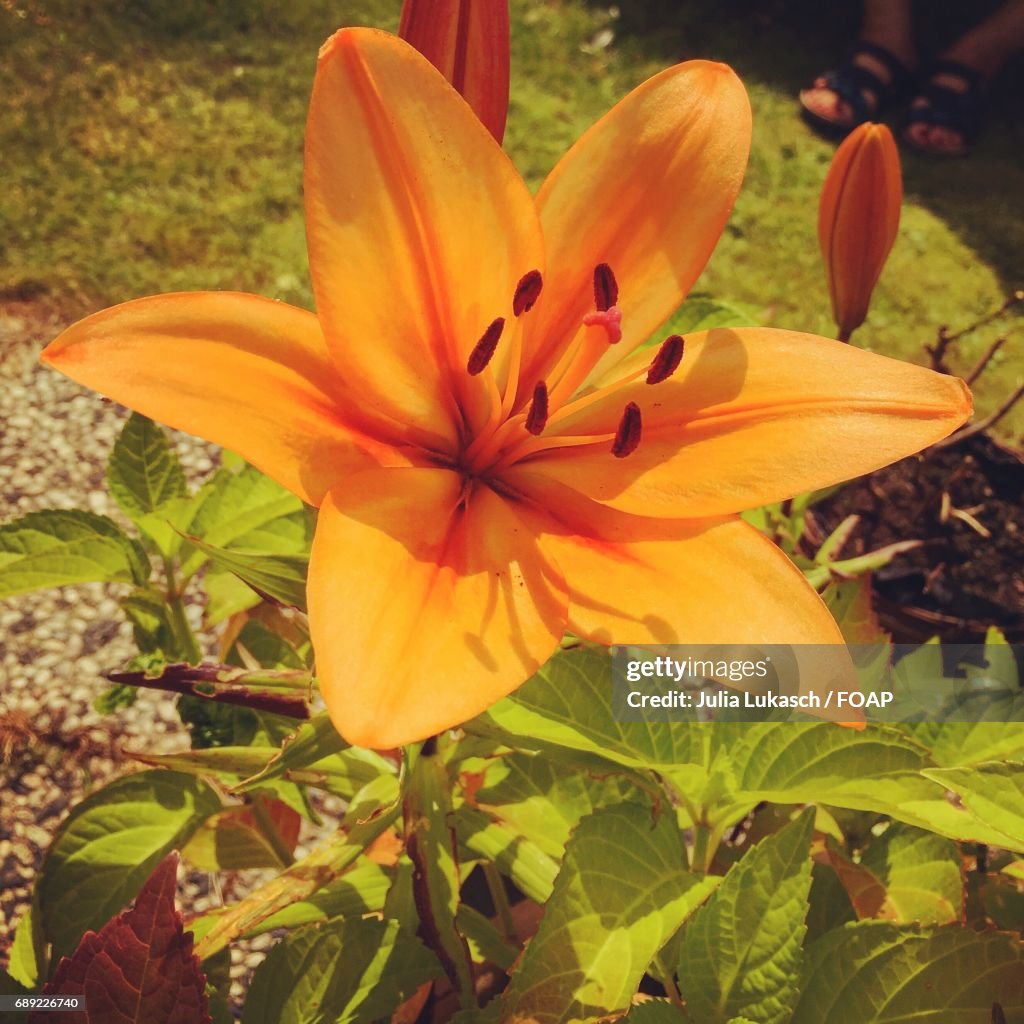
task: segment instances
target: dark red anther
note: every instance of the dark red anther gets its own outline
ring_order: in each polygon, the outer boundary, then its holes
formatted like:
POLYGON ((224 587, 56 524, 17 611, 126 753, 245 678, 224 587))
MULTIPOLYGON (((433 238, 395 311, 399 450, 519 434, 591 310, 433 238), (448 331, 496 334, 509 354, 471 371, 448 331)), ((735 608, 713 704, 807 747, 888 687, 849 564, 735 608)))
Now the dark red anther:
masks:
POLYGON ((505 321, 499 317, 490 324, 471 352, 467 364, 467 370, 470 375, 475 376, 482 372, 490 362, 494 354, 502 333, 505 321))
POLYGON ((531 270, 521 278, 516 287, 513 299, 513 314, 518 317, 532 309, 540 295, 543 285, 542 274, 537 270, 531 270))
POLYGON ((605 311, 616 305, 618 296, 618 286, 613 272, 608 264, 602 263, 594 268, 594 293, 596 310, 605 311))
POLYGON ((669 378, 679 366, 684 353, 684 337, 677 335, 672 335, 665 340, 650 365, 646 380, 647 384, 657 384, 669 378))
POLYGON ((545 381, 540 381, 535 386, 532 399, 525 426, 526 430, 531 434, 536 436, 541 434, 545 428, 548 418, 548 390, 545 381))
POLYGON ((616 432, 611 451, 616 458, 625 458, 637 449, 641 439, 642 427, 641 412, 639 406, 631 401, 625 408, 616 432))

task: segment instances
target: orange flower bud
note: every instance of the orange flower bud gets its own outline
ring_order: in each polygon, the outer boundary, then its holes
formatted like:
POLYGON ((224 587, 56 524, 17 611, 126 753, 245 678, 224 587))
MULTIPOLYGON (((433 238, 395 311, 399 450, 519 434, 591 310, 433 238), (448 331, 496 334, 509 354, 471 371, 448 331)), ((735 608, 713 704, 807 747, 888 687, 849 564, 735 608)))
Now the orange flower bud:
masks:
POLYGON ((827 273, 834 316, 841 340, 848 340, 853 331, 865 321, 872 293, 897 235, 902 197, 901 169, 896 144, 890 131, 885 125, 865 123, 854 130, 838 148, 826 177, 820 200, 818 234, 827 273))
POLYGON ((398 34, 426 56, 466 100, 498 142, 502 142, 506 122, 509 93, 509 23, 508 0, 405 0, 398 34))

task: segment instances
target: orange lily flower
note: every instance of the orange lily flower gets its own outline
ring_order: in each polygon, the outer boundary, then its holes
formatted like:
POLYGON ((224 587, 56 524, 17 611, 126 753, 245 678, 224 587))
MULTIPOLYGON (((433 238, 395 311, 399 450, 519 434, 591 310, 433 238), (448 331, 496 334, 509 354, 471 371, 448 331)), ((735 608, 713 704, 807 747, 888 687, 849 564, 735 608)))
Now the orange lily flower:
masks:
POLYGON ((818 232, 827 274, 834 318, 842 341, 847 341, 854 330, 864 322, 873 292, 897 236, 902 198, 901 168, 897 147, 890 130, 885 125, 864 123, 850 133, 838 148, 829 169, 820 198, 818 232))
POLYGON ((750 112, 743 86, 728 67, 697 61, 667 69, 636 89, 576 142, 533 199, 501 148, 439 73, 408 44, 374 29, 344 29, 321 49, 307 126, 305 192, 308 246, 318 314, 241 293, 191 293, 143 298, 93 315, 68 329, 42 355, 51 366, 147 415, 235 450, 319 510, 308 581, 309 618, 320 687, 337 728, 352 744, 398 746, 463 722, 513 690, 551 656, 567 629, 589 639, 627 643, 839 643, 838 627, 799 570, 736 512, 867 472, 940 439, 967 418, 970 396, 961 381, 818 337, 767 329, 720 329, 637 349, 679 304, 706 263, 738 192, 750 140, 750 112))
POLYGON ((466 100, 499 143, 503 140, 508 109, 510 68, 508 0, 404 0, 398 35, 425 55, 466 100))

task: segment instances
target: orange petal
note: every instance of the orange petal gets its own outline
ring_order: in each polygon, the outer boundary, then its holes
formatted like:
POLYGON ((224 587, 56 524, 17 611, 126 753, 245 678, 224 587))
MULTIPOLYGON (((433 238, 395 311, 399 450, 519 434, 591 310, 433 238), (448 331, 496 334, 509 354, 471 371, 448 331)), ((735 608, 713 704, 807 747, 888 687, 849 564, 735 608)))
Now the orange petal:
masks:
MULTIPOLYGON (((614 433, 627 402, 636 402, 641 409, 642 433, 638 448, 624 460, 612 457, 607 444, 551 450, 529 461, 529 467, 610 506, 639 515, 689 518, 730 514, 860 476, 920 450, 952 432, 971 414, 971 395, 961 380, 820 337, 772 329, 720 329, 688 336, 683 361, 673 377, 659 384, 635 383, 557 426, 558 432, 584 435, 614 433)), ((650 360, 657 350, 650 349, 617 368, 622 375, 650 360)))
POLYGON ((556 559, 569 585, 569 630, 601 643, 651 644, 680 643, 734 644, 830 644, 843 642, 838 626, 820 598, 789 559, 757 530, 736 517, 677 520, 653 519, 625 514, 583 498, 564 485, 536 475, 527 467, 515 469, 507 480, 531 500, 523 505, 532 527, 556 559))
POLYGON ((351 472, 383 461, 395 464, 397 457, 388 447, 351 430, 343 421, 337 380, 316 317, 304 310, 247 294, 221 292, 165 294, 136 300, 101 311, 69 327, 42 352, 41 360, 76 381, 164 424, 202 437, 234 451, 306 501, 316 505, 331 486, 351 472))
POLYGON ((511 163, 460 96, 415 49, 395 37, 370 29, 345 29, 335 34, 322 48, 311 100, 306 138, 305 201, 308 246, 317 307, 329 346, 346 378, 378 413, 444 439, 438 446, 450 452, 464 421, 460 410, 486 381, 466 374, 467 358, 484 331, 497 317, 510 316, 515 286, 524 274, 540 265, 542 245, 532 199, 511 163))
POLYGON ((834 316, 844 341, 865 320, 872 294, 897 235, 902 197, 902 180, 898 151, 890 130, 885 125, 865 123, 854 130, 837 149, 823 186, 819 210, 818 234, 827 273, 834 316))
POLYGON ((569 630, 603 644, 780 645, 797 645, 792 653, 801 678, 800 693, 814 691, 822 698, 822 717, 836 717, 824 710, 826 689, 849 690, 857 687, 852 664, 843 646, 844 640, 834 618, 802 574, 777 547, 750 525, 735 517, 687 520, 654 520, 620 513, 573 494, 569 488, 518 468, 508 481, 532 500, 524 514, 560 566, 569 585, 569 630))
POLYGON ((416 741, 469 719, 520 685, 553 653, 564 631, 567 597, 560 577, 509 502, 480 486, 464 502, 460 476, 441 469, 408 469, 364 471, 330 492, 321 509, 312 551, 308 589, 309 614, 320 688, 337 729, 351 743, 378 749, 416 741))
POLYGON ((500 145, 504 135, 509 97, 509 23, 508 0, 405 0, 398 34, 426 56, 467 101, 500 145))
POLYGON ((547 179, 537 197, 547 252, 548 282, 528 330, 532 357, 525 366, 524 380, 529 386, 542 377, 557 351, 573 337, 584 315, 594 307, 592 270, 601 262, 609 264, 618 280, 623 339, 608 352, 607 362, 619 360, 655 330, 678 306, 701 272, 720 235, 739 190, 750 146, 751 120, 749 104, 742 83, 726 65, 693 60, 664 71, 639 86, 580 138, 547 179))

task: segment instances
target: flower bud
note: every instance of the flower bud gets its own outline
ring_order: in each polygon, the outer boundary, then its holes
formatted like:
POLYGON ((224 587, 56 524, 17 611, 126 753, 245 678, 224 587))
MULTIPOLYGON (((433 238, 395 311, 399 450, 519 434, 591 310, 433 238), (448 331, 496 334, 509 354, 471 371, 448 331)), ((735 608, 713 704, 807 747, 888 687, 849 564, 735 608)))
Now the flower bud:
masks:
POLYGON ((506 122, 509 93, 509 23, 508 0, 405 0, 398 34, 427 57, 465 99, 498 142, 502 142, 506 122))
POLYGON ((825 180, 820 199, 818 232, 830 290, 834 318, 839 330, 839 340, 847 341, 853 331, 865 321, 872 293, 897 235, 902 197, 901 169, 896 145, 890 130, 884 125, 865 123, 850 133, 837 150, 825 180))

